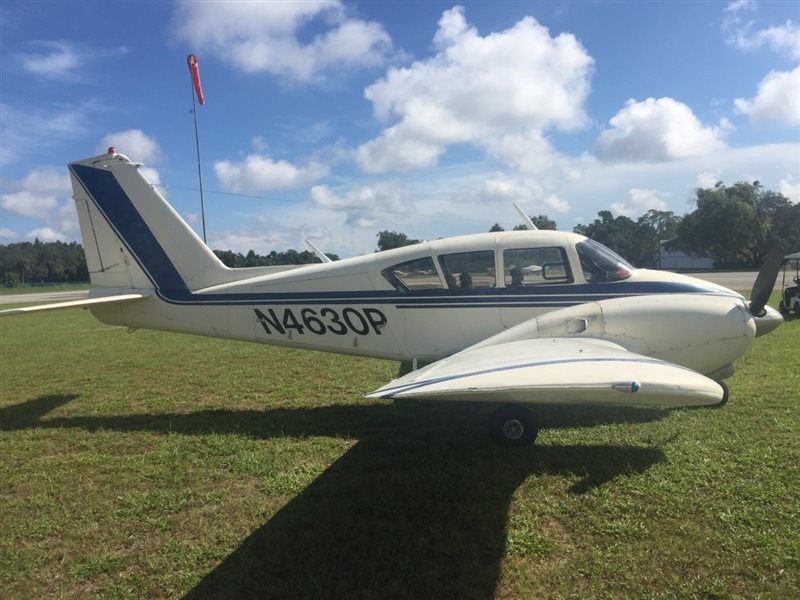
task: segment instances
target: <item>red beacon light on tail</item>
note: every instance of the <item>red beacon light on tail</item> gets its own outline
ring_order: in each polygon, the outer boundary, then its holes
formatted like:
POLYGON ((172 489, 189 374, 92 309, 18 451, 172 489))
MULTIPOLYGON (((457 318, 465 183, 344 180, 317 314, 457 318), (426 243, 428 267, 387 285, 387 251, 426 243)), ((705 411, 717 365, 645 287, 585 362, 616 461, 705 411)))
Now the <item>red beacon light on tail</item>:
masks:
POLYGON ((116 148, 112 146, 108 147, 108 154, 113 155, 115 155, 117 152, 116 148))

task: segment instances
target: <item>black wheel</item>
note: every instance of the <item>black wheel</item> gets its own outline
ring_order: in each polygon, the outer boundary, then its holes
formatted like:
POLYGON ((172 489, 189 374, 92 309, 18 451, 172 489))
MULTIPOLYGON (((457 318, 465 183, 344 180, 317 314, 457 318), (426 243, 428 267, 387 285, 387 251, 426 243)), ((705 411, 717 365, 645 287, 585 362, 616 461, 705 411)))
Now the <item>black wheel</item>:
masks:
POLYGON ((499 406, 492 418, 491 433, 494 440, 500 445, 507 447, 525 447, 533 444, 538 434, 538 427, 532 413, 523 406, 514 404, 499 406))
POLYGON ((709 405, 709 408, 720 408, 727 404, 729 397, 729 389, 726 383, 722 381, 717 382, 723 389, 723 398, 719 402, 709 405))
POLYGON ((779 300, 779 312, 783 317, 787 317, 789 315, 789 311, 785 305, 783 300, 779 300))
POLYGON ((797 302, 794 307, 794 311, 796 316, 800 318, 800 302, 797 302))

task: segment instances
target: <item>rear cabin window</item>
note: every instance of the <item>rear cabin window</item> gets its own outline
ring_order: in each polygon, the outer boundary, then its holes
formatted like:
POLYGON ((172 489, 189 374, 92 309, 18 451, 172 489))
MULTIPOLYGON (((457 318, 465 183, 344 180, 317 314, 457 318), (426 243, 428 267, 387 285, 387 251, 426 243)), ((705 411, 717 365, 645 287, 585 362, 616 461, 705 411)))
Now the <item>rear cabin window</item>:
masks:
POLYGON ((398 264, 383 270, 382 274, 398 291, 414 291, 444 289, 444 286, 436 270, 432 257, 425 257, 398 264))
POLYGON ((543 248, 533 248, 511 249, 505 250, 503 254, 505 282, 506 288, 515 288, 558 283, 569 283, 573 281, 565 250, 559 247, 545 247, 543 248))
POLYGON ((439 256, 439 260, 448 288, 454 290, 464 290, 496 287, 494 252, 490 250, 482 251, 448 254, 439 256))

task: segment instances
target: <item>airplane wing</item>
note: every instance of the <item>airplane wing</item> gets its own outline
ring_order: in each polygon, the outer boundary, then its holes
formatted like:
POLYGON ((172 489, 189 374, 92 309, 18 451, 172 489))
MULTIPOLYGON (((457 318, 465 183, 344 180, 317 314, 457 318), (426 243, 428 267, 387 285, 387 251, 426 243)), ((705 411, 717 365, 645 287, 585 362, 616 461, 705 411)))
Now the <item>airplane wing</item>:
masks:
POLYGON ((126 303, 138 301, 143 299, 149 297, 149 294, 137 293, 98 297, 41 305, 15 308, 0 311, 0 317, 29 313, 64 309, 69 308, 84 308, 104 304, 126 303))
POLYGON ((525 403, 591 403, 665 406, 676 405, 705 405, 720 402, 726 394, 723 387, 718 383, 692 370, 660 360, 634 353, 615 343, 593 338, 539 338, 514 341, 467 349, 402 377, 367 395, 373 398, 407 398, 525 403))

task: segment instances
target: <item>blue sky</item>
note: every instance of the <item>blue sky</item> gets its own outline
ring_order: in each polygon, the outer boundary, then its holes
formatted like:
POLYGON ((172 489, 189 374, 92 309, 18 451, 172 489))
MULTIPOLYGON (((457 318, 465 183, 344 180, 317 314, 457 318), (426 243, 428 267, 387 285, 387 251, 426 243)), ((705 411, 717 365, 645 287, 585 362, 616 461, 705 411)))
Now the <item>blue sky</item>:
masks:
POLYGON ((496 221, 509 228, 518 223, 512 201, 531 214, 546 213, 568 231, 605 209, 636 218, 651 208, 687 213, 696 187, 753 179, 800 202, 800 5, 796 2, 343 2, 328 0, 316 2, 3 2, 0 77, 0 235, 3 243, 27 240, 80 240, 65 163, 104 151, 110 145, 147 166, 147 175, 191 225, 201 231, 188 53, 197 54, 206 104, 198 108, 209 246, 239 252, 302 249, 305 238, 344 257, 374 250, 377 231, 391 228, 422 239, 485 231, 496 221))

